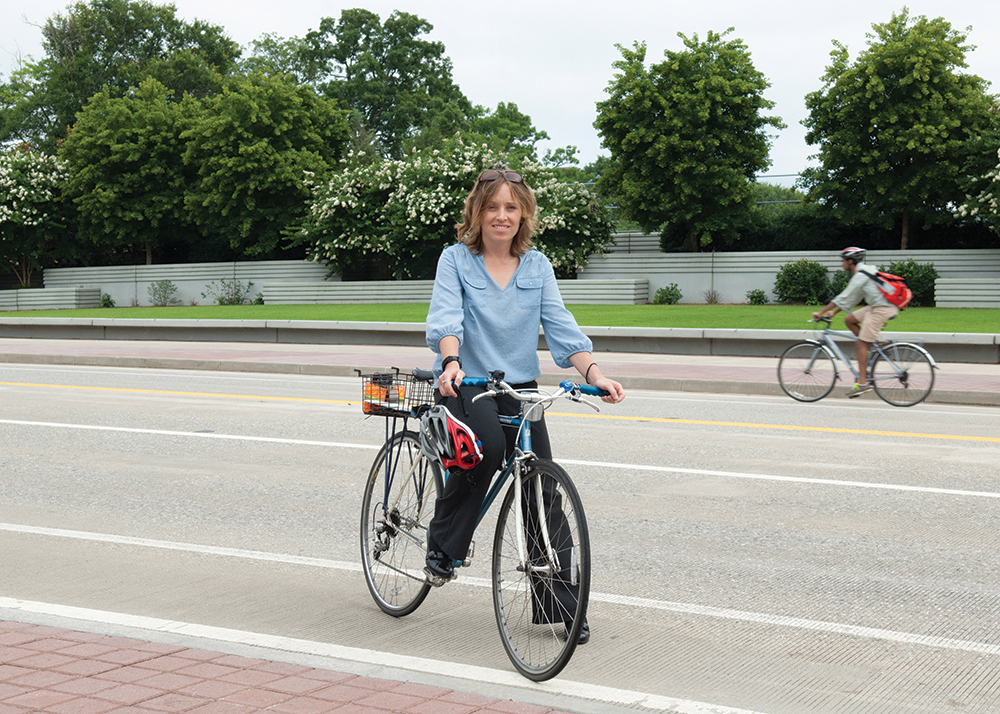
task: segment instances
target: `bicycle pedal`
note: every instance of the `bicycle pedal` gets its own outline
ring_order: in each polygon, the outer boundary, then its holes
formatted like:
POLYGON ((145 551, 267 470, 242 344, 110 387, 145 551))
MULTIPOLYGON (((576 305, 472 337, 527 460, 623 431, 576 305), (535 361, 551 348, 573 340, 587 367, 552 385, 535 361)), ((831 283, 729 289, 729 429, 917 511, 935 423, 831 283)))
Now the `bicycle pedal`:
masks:
POLYGON ((426 581, 433 587, 440 587, 449 582, 458 578, 457 573, 452 573, 451 577, 444 577, 433 574, 429 569, 425 567, 424 572, 426 577, 426 581))
POLYGON ((475 541, 471 541, 468 550, 466 558, 461 562, 461 567, 471 567, 471 561, 474 555, 475 549, 475 541))

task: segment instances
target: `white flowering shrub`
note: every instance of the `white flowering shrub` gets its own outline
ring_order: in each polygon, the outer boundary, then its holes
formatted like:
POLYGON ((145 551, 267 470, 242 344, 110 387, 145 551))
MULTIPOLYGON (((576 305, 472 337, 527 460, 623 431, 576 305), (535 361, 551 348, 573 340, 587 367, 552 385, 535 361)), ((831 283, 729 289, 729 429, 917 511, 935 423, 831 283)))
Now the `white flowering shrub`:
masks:
MULTIPOLYGON (((965 218, 978 218, 982 220, 996 233, 1000 233, 1000 207, 998 203, 1000 199, 1000 163, 983 176, 983 181, 987 182, 985 186, 977 196, 967 195, 966 202, 958 207, 956 217, 965 218)), ((1000 161, 1000 148, 996 156, 1000 161)))
POLYGON ((14 271, 22 286, 29 284, 32 272, 43 267, 52 256, 60 241, 67 238, 69 232, 66 226, 66 205, 62 199, 64 188, 69 178, 63 162, 57 157, 37 152, 27 147, 19 147, 0 153, 0 260, 14 271))
MULTIPOLYGON (((485 145, 470 145, 457 138, 447 141, 441 149, 424 149, 399 160, 378 160, 367 165, 343 159, 341 171, 322 184, 313 186, 313 199, 307 219, 295 230, 294 242, 305 245, 311 258, 329 263, 332 271, 348 278, 401 279, 433 278, 440 250, 456 240, 455 225, 460 221, 465 199, 480 173, 505 157, 490 151, 485 145)), ((570 275, 583 268, 590 253, 603 253, 605 244, 611 240, 613 225, 594 196, 584 186, 558 183, 544 167, 532 164, 517 168, 538 196, 540 225, 533 244, 549 257, 559 275, 570 275)))

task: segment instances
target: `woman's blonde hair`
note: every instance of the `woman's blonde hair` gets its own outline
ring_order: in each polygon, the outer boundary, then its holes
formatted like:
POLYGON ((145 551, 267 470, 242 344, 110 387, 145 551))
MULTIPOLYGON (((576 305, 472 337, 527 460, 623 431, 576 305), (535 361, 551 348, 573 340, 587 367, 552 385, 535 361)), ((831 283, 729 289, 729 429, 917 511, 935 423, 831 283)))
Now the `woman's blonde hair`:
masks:
POLYGON ((531 249, 531 241, 537 229, 537 202, 532 189, 523 182, 510 182, 502 173, 498 178, 488 181, 479 179, 467 197, 462 216, 462 222, 456 225, 458 241, 467 245, 470 251, 476 254, 483 253, 482 219, 490 202, 504 184, 509 186, 513 197, 521 211, 521 224, 511 243, 511 255, 520 256, 531 249))

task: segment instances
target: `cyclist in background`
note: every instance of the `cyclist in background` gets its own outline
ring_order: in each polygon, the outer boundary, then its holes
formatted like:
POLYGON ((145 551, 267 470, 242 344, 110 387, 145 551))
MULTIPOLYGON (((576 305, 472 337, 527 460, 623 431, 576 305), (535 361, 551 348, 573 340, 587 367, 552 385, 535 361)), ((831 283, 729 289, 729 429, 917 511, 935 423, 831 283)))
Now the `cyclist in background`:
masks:
POLYGON ((873 390, 872 385, 868 382, 867 359, 871 344, 877 341, 879 334, 889 320, 898 315, 898 308, 890 303, 878 288, 878 284, 874 278, 877 271, 864 263, 866 250, 856 247, 848 247, 841 251, 842 268, 853 274, 845 289, 822 310, 813 314, 813 318, 817 320, 827 314, 834 315, 842 310, 849 313, 845 318, 845 324, 857 338, 856 346, 859 380, 849 391, 847 396, 853 398, 873 390), (852 313, 851 309, 863 300, 867 306, 852 313))
MULTIPOLYGON (((439 259, 426 326, 427 345, 439 355, 435 358, 436 402, 442 403, 474 432, 482 443, 482 460, 475 468, 452 475, 436 502, 435 515, 428 527, 426 569, 430 576, 444 580, 453 577, 453 561, 466 558, 489 482, 516 441, 516 430, 502 428, 498 414, 517 416, 521 404, 508 395, 471 402, 485 388, 462 385, 463 377, 488 378, 492 370, 503 370, 505 380, 516 389, 535 389, 541 372, 537 352, 539 323, 544 329, 546 342, 556 364, 562 368, 575 367, 586 383, 609 392, 602 400, 615 404, 626 397, 622 385, 603 376, 592 356, 592 341, 582 333, 561 298, 550 261, 530 244, 538 223, 536 197, 518 172, 492 168, 481 173, 466 200, 461 223, 456 225, 458 243, 445 249, 439 259)), ((551 448, 544 420, 532 423, 532 451, 541 458, 551 459, 551 448)), ((590 639, 586 623, 579 642, 590 639)))

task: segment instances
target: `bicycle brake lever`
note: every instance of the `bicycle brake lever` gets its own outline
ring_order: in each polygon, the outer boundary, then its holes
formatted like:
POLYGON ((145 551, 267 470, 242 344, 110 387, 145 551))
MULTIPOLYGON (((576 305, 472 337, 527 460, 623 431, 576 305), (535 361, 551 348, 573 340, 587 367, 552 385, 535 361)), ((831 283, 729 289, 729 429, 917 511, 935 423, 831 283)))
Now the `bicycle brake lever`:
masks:
POLYGON ((488 397, 494 397, 498 395, 498 392, 495 390, 488 390, 473 397, 471 401, 474 403, 483 398, 488 397))
POLYGON ((572 400, 577 402, 582 403, 592 408, 596 412, 601 412, 600 406, 592 401, 586 398, 581 396, 580 398, 572 400))

